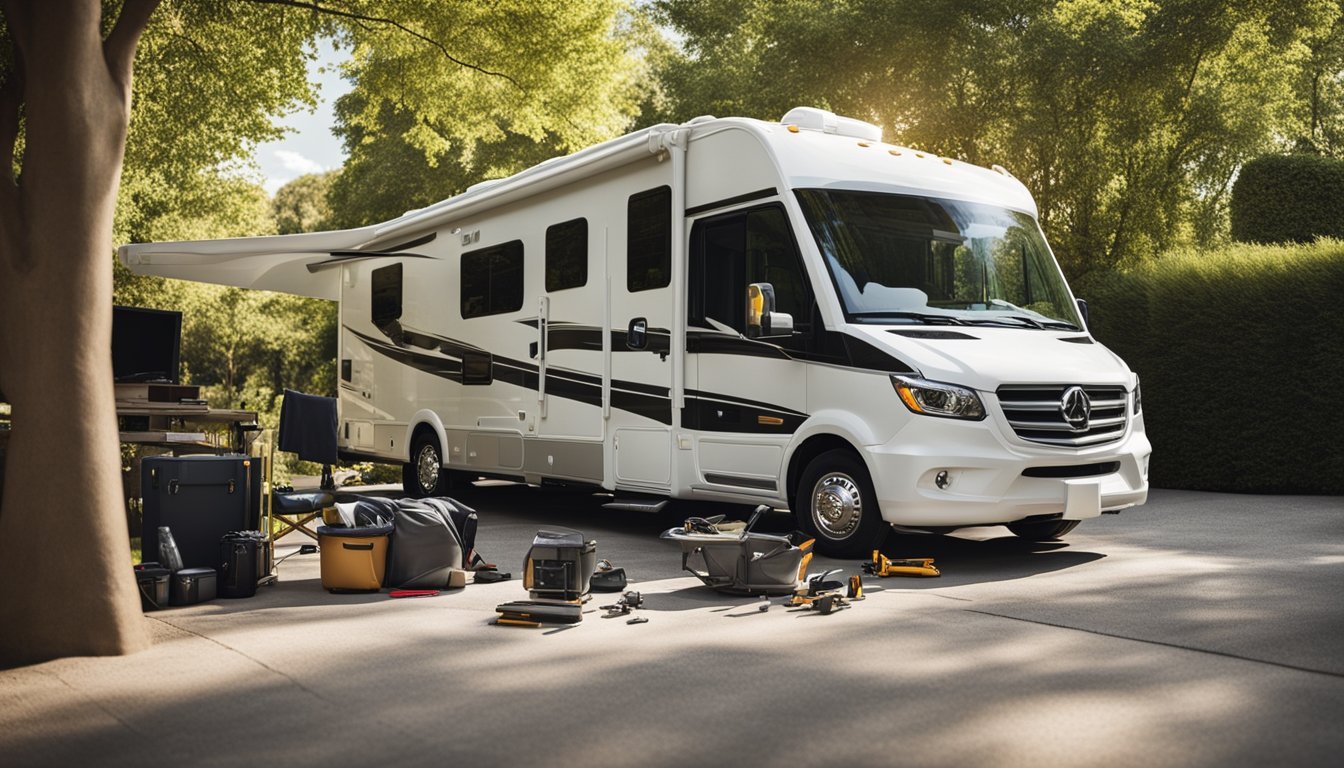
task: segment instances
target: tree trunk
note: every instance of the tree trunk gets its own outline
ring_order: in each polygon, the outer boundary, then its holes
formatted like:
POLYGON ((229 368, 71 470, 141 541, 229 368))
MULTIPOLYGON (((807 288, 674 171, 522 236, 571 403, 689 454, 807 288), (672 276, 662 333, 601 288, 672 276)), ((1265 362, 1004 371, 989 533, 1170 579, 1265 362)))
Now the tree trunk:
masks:
POLYGON ((12 405, 12 423, 0 516, 0 667, 65 656, 122 654, 145 648, 149 643, 131 565, 123 505, 110 354, 112 286, 112 220, 129 114, 130 64, 139 35, 156 1, 128 0, 106 43, 101 39, 99 0, 50 0, 27 2, 5 2, 5 15, 23 80, 6 82, 4 161, 12 151, 19 102, 26 121, 21 183, 15 183, 5 162, 0 194, 0 386, 12 405))

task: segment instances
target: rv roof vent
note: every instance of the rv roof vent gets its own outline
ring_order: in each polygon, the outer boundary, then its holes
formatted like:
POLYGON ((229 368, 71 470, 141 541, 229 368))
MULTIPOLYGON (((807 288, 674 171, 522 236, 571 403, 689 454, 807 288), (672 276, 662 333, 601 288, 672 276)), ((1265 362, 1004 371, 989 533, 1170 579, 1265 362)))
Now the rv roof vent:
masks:
POLYGON ((690 119, 692 120, 687 121, 686 125, 691 126, 708 122, 718 119, 713 115, 701 115, 690 119))
POLYGON ((831 112, 811 107, 797 107, 792 109, 781 118, 781 123, 797 125, 801 128, 871 141, 882 141, 882 129, 878 126, 855 119, 836 115, 831 112))

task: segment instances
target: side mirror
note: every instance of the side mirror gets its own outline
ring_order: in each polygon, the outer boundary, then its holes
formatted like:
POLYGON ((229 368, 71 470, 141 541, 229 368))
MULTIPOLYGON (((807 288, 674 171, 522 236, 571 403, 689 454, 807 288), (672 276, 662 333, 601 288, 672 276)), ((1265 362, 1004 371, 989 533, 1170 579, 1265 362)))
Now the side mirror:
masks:
POLYGON ((1076 300, 1079 313, 1082 319, 1084 326, 1084 330, 1088 330, 1090 326, 1088 308, 1088 304, 1086 300, 1080 298, 1076 300))
POLYGON ((770 283, 752 283, 747 286, 747 337, 752 338, 792 335, 793 329, 793 319, 790 314, 775 311, 775 295, 773 287, 770 283))
POLYGON ((646 348, 648 344, 647 331, 647 322, 646 318, 641 317, 632 319, 629 324, 626 337, 626 345, 628 349, 635 350, 642 350, 646 348))

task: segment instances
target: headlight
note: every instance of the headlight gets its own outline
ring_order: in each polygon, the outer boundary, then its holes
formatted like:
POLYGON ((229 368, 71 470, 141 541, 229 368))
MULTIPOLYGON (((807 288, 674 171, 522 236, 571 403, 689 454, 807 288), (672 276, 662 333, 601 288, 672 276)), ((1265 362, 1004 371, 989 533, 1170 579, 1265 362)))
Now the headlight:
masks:
POLYGON ((1139 376, 1136 373, 1136 380, 1133 395, 1133 413, 1137 416, 1141 411, 1142 400, 1139 376))
POLYGON ((892 383, 903 403, 913 412, 926 415, 965 419, 979 420, 985 418, 985 411, 979 398, 974 391, 963 387, 907 376, 892 375, 892 383))

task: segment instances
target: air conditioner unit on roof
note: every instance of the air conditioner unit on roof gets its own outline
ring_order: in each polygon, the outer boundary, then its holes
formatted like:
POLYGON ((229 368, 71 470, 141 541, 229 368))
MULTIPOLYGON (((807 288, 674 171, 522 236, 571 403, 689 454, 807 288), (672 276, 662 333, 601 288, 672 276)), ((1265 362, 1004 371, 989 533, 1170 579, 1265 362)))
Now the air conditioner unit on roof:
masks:
POLYGON ((802 129, 819 131, 825 133, 852 137, 864 140, 878 142, 882 141, 882 129, 878 126, 852 118, 840 116, 828 111, 809 107, 796 107, 787 112, 781 120, 781 123, 795 125, 802 129))

